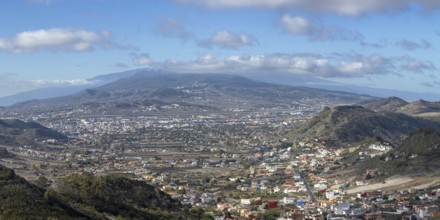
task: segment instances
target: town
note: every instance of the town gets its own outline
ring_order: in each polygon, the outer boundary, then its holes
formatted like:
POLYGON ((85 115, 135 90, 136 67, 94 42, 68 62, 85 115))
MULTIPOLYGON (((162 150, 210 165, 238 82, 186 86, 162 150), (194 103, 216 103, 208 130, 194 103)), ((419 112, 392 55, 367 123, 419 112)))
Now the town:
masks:
MULTIPOLYGON (((311 118, 314 109, 302 109, 278 110, 272 109, 254 112, 245 111, 187 114, 145 114, 141 116, 122 117, 104 116, 71 117, 72 114, 61 114, 55 117, 44 115, 18 115, 24 120, 37 120, 46 126, 68 135, 70 139, 69 143, 60 144, 53 140, 42 140, 45 147, 33 146, 10 147, 6 149, 16 157, 1 159, 1 163, 12 168, 19 174, 33 181, 45 180, 49 186, 56 187, 58 179, 75 172, 99 175, 110 174, 120 174, 149 183, 160 188, 177 199, 186 207, 199 207, 216 219, 413 219, 439 218, 440 182, 434 178, 425 180, 433 184, 417 184, 412 179, 394 180, 381 178, 381 173, 374 169, 355 175, 350 167, 356 163, 361 163, 369 157, 380 157, 393 148, 383 143, 372 143, 367 147, 353 146, 327 147, 318 139, 289 139, 284 137, 290 130, 311 118), (355 161, 349 164, 346 159, 355 155, 355 161), (378 183, 385 186, 375 188, 378 183), (406 183, 408 187, 401 187, 406 183)), ((393 160, 387 156, 384 160, 393 160)))

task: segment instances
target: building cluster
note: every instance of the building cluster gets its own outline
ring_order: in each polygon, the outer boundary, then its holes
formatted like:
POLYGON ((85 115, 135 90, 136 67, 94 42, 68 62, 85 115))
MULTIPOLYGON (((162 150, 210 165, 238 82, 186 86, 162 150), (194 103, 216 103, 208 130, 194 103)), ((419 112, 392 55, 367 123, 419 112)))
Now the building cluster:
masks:
POLYGON ((350 193, 350 189, 372 184, 381 173, 376 169, 368 169, 355 175, 343 171, 350 169, 349 156, 354 163, 361 163, 373 157, 381 157, 385 162, 394 158, 383 156, 393 148, 385 143, 372 143, 366 146, 342 146, 338 148, 328 148, 317 139, 300 141, 293 143, 273 138, 278 134, 291 130, 293 126, 308 119, 310 114, 303 112, 279 111, 212 113, 201 114, 169 115, 163 114, 126 117, 98 116, 77 118, 72 116, 89 111, 77 109, 75 111, 50 117, 44 113, 26 117, 38 118, 44 125, 67 134, 73 141, 63 146, 55 146, 52 140, 46 140, 47 148, 24 146, 7 150, 29 163, 12 159, 2 159, 2 162, 15 167, 18 172, 29 172, 38 176, 48 176, 56 185, 56 179, 74 172, 81 172, 97 174, 122 173, 156 186, 171 195, 186 207, 202 207, 207 212, 219 219, 255 219, 270 215, 280 219, 386 219, 394 218, 411 219, 431 219, 440 218, 440 188, 413 189, 389 191, 372 190, 350 193))

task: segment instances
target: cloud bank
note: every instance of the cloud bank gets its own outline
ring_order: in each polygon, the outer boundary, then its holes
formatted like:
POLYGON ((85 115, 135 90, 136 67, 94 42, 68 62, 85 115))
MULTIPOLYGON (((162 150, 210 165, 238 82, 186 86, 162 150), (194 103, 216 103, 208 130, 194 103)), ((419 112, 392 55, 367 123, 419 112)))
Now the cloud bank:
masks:
POLYGON ((329 27, 322 25, 313 23, 306 19, 302 17, 294 17, 289 15, 285 15, 279 20, 282 26, 285 33, 288 33, 294 35, 301 35, 308 36, 309 40, 316 41, 339 40, 352 41, 359 42, 363 42, 365 37, 360 33, 356 31, 351 31, 338 27, 329 27))
POLYGON ((440 7, 440 1, 436 0, 386 0, 388 1, 380 0, 328 0, 324 1, 320 0, 175 0, 178 2, 183 3, 196 4, 215 9, 220 8, 230 8, 255 7, 277 9, 293 9, 320 12, 328 12, 351 16, 357 16, 371 13, 402 10, 415 5, 428 10, 436 9, 440 7))
POLYGON ((0 93, 3 95, 10 95, 29 90, 50 87, 57 87, 74 86, 89 85, 93 85, 95 82, 90 81, 82 79, 64 80, 54 79, 56 80, 47 80, 43 79, 31 80, 20 80, 12 79, 10 74, 0 74, 0 93))
POLYGON ((27 31, 16 34, 14 37, 8 38, 0 38, 0 51, 3 51, 17 53, 22 53, 46 50, 44 51, 69 51, 80 52, 92 50, 97 47, 102 47, 104 48, 109 46, 110 33, 106 31, 95 32, 84 30, 78 30, 59 28, 54 28, 50 29, 43 29, 32 31, 27 31))
POLYGON ((297 54, 275 53, 277 54, 261 55, 239 56, 216 57, 212 55, 204 55, 195 60, 186 62, 182 62, 174 60, 168 60, 162 63, 156 63, 156 68, 172 72, 193 73, 266 73, 270 72, 323 77, 330 78, 338 77, 349 78, 391 74, 399 75, 404 72, 409 73, 424 73, 437 69, 433 64, 409 56, 387 57, 377 54, 364 55, 351 53, 345 54, 334 54, 326 56, 312 53, 301 54, 297 54))

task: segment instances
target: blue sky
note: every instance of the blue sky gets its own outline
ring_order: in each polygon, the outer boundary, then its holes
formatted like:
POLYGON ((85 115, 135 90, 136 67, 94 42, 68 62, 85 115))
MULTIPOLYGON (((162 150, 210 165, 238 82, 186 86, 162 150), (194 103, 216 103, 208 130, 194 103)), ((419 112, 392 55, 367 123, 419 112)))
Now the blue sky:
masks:
POLYGON ((22 91, 49 86, 60 86, 90 83, 86 79, 103 74, 141 68, 156 68, 174 72, 220 73, 258 73, 263 72, 315 76, 331 81, 382 88, 440 93, 439 51, 440 47, 440 1, 434 0, 271 0, 15 0, 2 2, 0 9, 0 96, 10 95, 22 91))

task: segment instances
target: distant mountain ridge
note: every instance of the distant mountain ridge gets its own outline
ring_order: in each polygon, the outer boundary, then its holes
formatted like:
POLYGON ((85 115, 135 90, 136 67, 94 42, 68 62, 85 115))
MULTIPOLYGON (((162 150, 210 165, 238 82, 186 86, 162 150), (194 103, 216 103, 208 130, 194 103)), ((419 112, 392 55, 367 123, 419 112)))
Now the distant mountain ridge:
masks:
MULTIPOLYGON (((284 108, 299 107, 308 103, 315 105, 318 103, 335 102, 343 104, 353 103, 371 98, 372 97, 343 92, 339 92, 308 88, 258 82, 241 76, 222 74, 152 74, 148 72, 139 72, 129 77, 123 78, 96 88, 86 90, 77 94, 58 98, 15 104, 10 108, 21 109, 28 109, 44 111, 56 108, 71 108, 81 106, 100 106, 107 112, 120 112, 120 106, 127 110, 144 107, 152 103, 167 105, 177 104, 190 109, 221 109, 225 110, 238 109, 247 109, 280 107, 284 108)), ((94 108, 90 111, 98 111, 99 109, 94 108)))
POLYGON ((401 113, 383 112, 376 112, 360 106, 340 106, 333 108, 326 108, 308 123, 292 132, 292 136, 316 138, 326 141, 331 145, 343 145, 352 144, 379 137, 387 142, 397 145, 412 132, 420 128, 427 127, 440 128, 440 123, 419 118, 412 117, 401 113))
POLYGON ((402 99, 395 97, 390 97, 385 99, 377 99, 367 100, 360 103, 359 104, 367 108, 371 109, 375 111, 382 111, 402 113, 413 116, 428 118, 440 121, 440 101, 434 102, 427 101, 423 100, 419 100, 409 103, 402 99))
POLYGON ((414 102, 413 102, 401 107, 399 111, 400 112, 410 114, 418 114, 430 112, 440 112, 440 101, 436 102, 431 102, 423 100, 419 100, 414 102))
POLYGON ((380 99, 374 99, 365 101, 359 104, 367 108, 377 111, 382 111, 397 112, 402 107, 409 104, 409 102, 397 97, 388 97, 390 98, 380 99))
MULTIPOLYGON (((440 94, 430 93, 422 93, 406 91, 402 91, 387 89, 383 89, 349 85, 333 82, 315 77, 290 74, 274 73, 269 72, 265 73, 240 74, 242 76, 257 81, 283 85, 307 87, 312 88, 346 92, 361 94, 378 97, 384 97, 387 95, 391 95, 403 97, 409 100, 416 100, 423 97, 429 100, 433 100, 440 96, 440 94)), ((165 73, 163 70, 146 68, 101 75, 88 79, 86 84, 81 85, 63 86, 53 86, 22 92, 17 94, 4 97, 0 97, 0 106, 8 106, 16 103, 29 101, 32 100, 39 100, 64 96, 71 95, 86 89, 94 88, 125 78, 141 73, 152 75, 161 75, 165 73)), ((233 75, 235 73, 229 73, 233 75)))
MULTIPOLYGON (((142 69, 138 69, 127 71, 114 73, 102 75, 87 79, 87 83, 79 85, 59 86, 53 86, 22 92, 12 95, 0 97, 0 106, 7 106, 22 102, 27 102, 33 100, 39 100, 59 97, 64 96, 71 95, 84 90, 87 89, 100 86, 110 82, 112 82, 122 78, 129 77, 140 72, 148 70, 142 69)), ((150 71, 153 73, 155 71, 150 71)))

